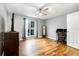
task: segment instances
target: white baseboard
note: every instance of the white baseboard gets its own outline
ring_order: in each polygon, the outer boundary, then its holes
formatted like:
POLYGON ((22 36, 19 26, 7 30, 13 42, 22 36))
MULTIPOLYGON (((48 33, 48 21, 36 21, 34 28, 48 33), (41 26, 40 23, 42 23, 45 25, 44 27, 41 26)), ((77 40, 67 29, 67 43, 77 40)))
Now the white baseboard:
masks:
POLYGON ((74 48, 79 49, 79 45, 78 47, 79 44, 76 44, 70 43, 68 41, 67 45, 74 48))
POLYGON ((42 36, 38 36, 38 38, 42 38, 42 36))

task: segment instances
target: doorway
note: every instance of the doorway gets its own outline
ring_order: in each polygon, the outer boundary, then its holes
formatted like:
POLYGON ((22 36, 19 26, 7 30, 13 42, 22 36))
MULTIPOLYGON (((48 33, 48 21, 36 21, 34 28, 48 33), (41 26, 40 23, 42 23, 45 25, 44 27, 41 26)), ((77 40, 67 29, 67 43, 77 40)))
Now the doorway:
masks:
POLYGON ((25 27, 26 29, 25 33, 26 31, 26 38, 36 38, 36 29, 37 31, 36 26, 37 28, 36 24, 36 20, 28 19, 27 18, 25 22, 26 22, 25 26, 26 25, 25 27))

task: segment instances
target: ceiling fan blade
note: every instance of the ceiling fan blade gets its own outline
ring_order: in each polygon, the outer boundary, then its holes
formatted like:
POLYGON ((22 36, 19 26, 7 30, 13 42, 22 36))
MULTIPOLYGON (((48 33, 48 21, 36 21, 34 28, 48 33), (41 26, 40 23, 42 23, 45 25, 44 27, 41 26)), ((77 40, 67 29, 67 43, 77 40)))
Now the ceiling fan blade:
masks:
POLYGON ((43 15, 47 16, 47 13, 42 12, 43 15))
POLYGON ((47 11, 49 9, 47 8, 46 8, 42 11, 47 11))

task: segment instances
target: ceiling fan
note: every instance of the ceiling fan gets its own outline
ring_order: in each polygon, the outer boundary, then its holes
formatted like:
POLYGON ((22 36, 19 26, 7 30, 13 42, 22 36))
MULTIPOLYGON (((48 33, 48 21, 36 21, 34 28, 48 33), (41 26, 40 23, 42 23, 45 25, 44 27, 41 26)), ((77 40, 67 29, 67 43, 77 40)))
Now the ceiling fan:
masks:
POLYGON ((42 9, 44 8, 39 8, 37 12, 38 12, 38 15, 43 15, 47 16, 48 14, 47 10, 48 12, 48 8, 42 9))
POLYGON ((39 16, 43 16, 41 15, 47 16, 48 15, 48 11, 49 9, 47 6, 50 4, 48 3, 44 4, 44 5, 40 7, 38 6, 36 7, 37 11, 36 16, 38 15, 39 16))
POLYGON ((47 16, 48 15, 48 10, 50 9, 47 6, 51 5, 51 3, 45 3, 44 5, 43 3, 39 3, 39 4, 33 4, 33 3, 32 4, 31 3, 30 4, 28 4, 29 6, 34 7, 36 9, 36 13, 35 16, 42 16, 43 15, 43 16, 47 16), (42 4, 43 4, 43 5, 42 4))

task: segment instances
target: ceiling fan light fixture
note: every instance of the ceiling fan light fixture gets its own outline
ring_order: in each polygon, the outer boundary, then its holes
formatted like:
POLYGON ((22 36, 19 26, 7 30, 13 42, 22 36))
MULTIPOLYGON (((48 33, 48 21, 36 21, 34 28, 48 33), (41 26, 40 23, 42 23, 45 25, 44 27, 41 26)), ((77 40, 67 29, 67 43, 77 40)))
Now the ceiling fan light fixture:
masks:
POLYGON ((42 13, 39 13, 39 16, 42 16, 42 13))

